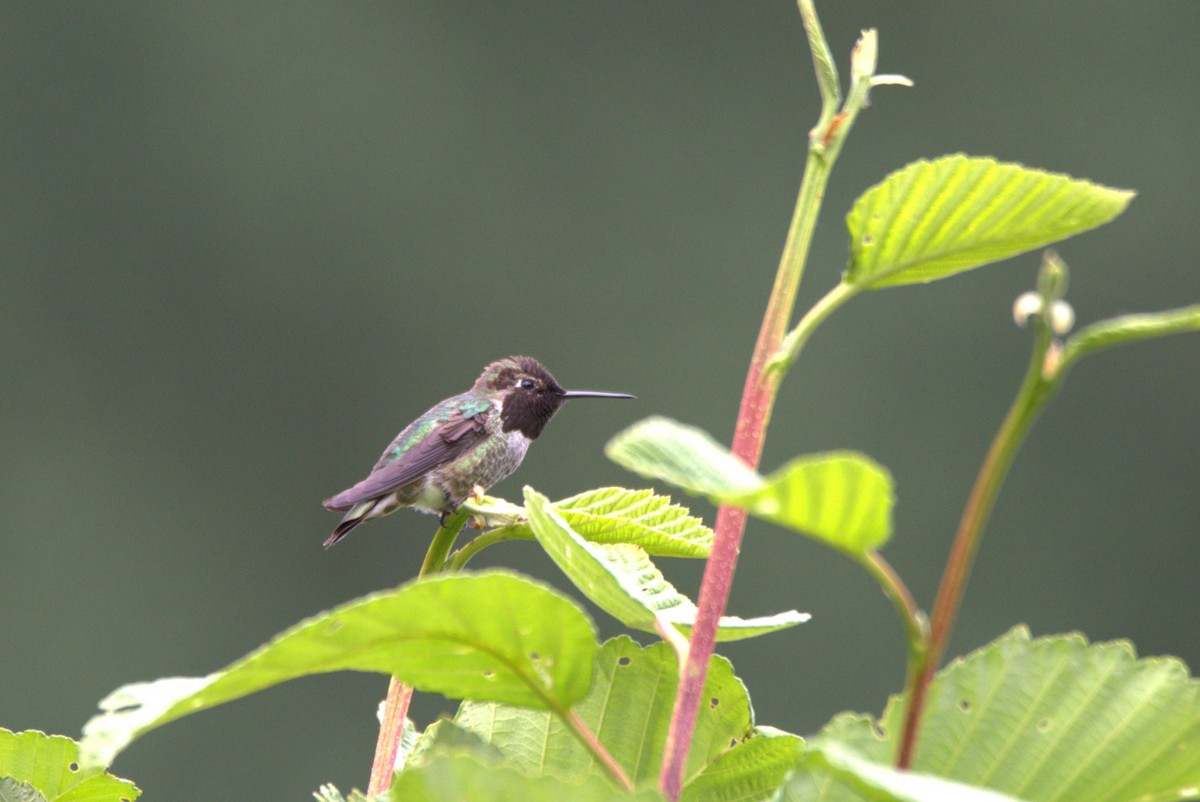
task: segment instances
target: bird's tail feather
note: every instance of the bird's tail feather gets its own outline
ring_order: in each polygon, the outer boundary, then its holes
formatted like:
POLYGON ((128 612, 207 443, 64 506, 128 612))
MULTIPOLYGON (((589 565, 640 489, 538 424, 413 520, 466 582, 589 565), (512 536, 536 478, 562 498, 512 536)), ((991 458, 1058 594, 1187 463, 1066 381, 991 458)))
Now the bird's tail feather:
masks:
POLYGON ((364 516, 362 513, 351 518, 352 512, 341 521, 330 536, 323 543, 324 548, 328 549, 335 545, 364 520, 364 516))

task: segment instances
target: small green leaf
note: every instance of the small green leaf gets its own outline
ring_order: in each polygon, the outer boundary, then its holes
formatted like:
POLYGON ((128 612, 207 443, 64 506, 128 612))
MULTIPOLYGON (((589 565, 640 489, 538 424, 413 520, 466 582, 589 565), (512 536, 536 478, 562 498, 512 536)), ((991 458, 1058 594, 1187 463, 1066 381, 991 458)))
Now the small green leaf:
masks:
POLYGON ((930 161, 919 160, 894 173, 859 197, 848 216, 851 258, 845 282, 873 289, 932 281, 1038 248, 1109 222, 1126 208, 1134 193, 1013 164, 959 154, 930 161))
POLYGON ((612 802, 662 802, 662 796, 650 789, 626 794, 599 777, 591 777, 570 781, 552 776, 531 777, 510 767, 480 762, 470 755, 443 755, 435 758, 428 765, 396 774, 388 797, 399 802, 612 802))
POLYGON ((768 728, 755 728, 753 735, 719 756, 683 789, 681 802, 755 802, 770 799, 796 764, 803 748, 803 740, 797 736, 768 728))
POLYGON ((752 514, 803 533, 849 553, 860 553, 879 548, 890 536, 894 495, 890 473, 869 458, 852 452, 834 452, 798 458, 764 479, 703 431, 662 417, 653 417, 637 423, 615 436, 606 449, 610 458, 636 473, 678 485, 688 492, 708 496, 714 503, 741 506, 752 514))
POLYGON ((1019 802, 1016 798, 982 788, 974 787, 915 771, 899 771, 889 766, 865 760, 848 751, 832 745, 810 748, 803 755, 796 771, 772 802, 834 802, 838 800, 869 800, 873 802, 1019 802))
POLYGON ((49 735, 33 730, 16 733, 0 728, 0 779, 0 799, 29 800, 45 799, 51 802, 132 802, 142 793, 133 783, 108 774, 102 766, 81 768, 79 764, 79 744, 65 736, 49 735), (30 792, 38 794, 31 797, 30 792))
POLYGON ((397 770, 417 768, 427 764, 437 756, 453 753, 468 753, 484 761, 498 762, 503 759, 502 753, 477 734, 459 726, 452 719, 442 718, 430 725, 419 738, 402 765, 398 764, 397 770))
MULTIPOLYGON (((653 556, 706 558, 711 550, 713 532, 684 508, 671 502, 670 498, 646 489, 633 490, 619 487, 606 487, 592 490, 554 502, 550 505, 576 533, 593 543, 633 543, 653 556)), ((520 523, 497 530, 511 532, 513 538, 534 536, 527 523, 520 523)))
POLYGON ((797 458, 769 476, 761 490, 730 501, 749 510, 753 514, 808 535, 847 552, 860 553, 878 549, 889 539, 891 532, 891 511, 894 504, 893 482, 888 471, 867 457, 851 452, 832 452, 797 458))
MULTIPOLYGON (((1089 644, 1078 634, 1031 639, 1027 629, 1021 627, 940 671, 930 688, 914 769, 971 785, 985 786, 1032 802, 1170 800, 1194 798, 1200 785, 1200 683, 1174 658, 1137 659, 1129 642, 1089 644)), ((835 718, 813 742, 845 746, 876 762, 891 761, 902 726, 904 707, 894 696, 877 728, 866 717, 846 715, 835 718)))
POLYGON ((701 429, 685 425, 664 417, 655 416, 642 420, 615 436, 606 446, 606 454, 614 461, 626 468, 647 478, 659 479, 693 494, 715 498, 737 497, 755 492, 762 487, 763 480, 757 473, 701 429))
MULTIPOLYGON (((602 609, 628 627, 648 632, 657 632, 657 621, 673 626, 688 635, 698 613, 695 604, 670 584, 640 547, 626 543, 603 545, 590 543, 575 533, 546 497, 526 486, 525 499, 530 525, 543 548, 581 592, 602 609)), ((810 616, 793 611, 749 620, 727 615, 721 619, 718 640, 725 641, 744 639, 790 627, 808 620, 810 616)))
POLYGON ((501 571, 425 578, 391 591, 371 595, 306 620, 225 669, 205 677, 169 679, 123 686, 101 702, 102 713, 84 726, 83 761, 88 765, 104 765, 140 734, 175 719, 305 675, 341 670, 374 671, 396 675, 419 690, 460 698, 471 697, 523 705, 567 707, 587 691, 596 641, 592 623, 574 601, 540 583, 501 571))
MULTIPOLYGON (((644 649, 624 635, 605 642, 597 656, 591 689, 573 708, 638 787, 657 783, 678 679, 678 660, 668 645, 660 642, 644 649)), ((599 771, 591 757, 558 719, 547 712, 469 700, 462 702, 455 723, 483 737, 503 753, 509 765, 528 773, 578 777, 599 771)), ((690 751, 686 777, 691 778, 752 731, 752 715, 746 691, 727 660, 717 655, 711 662, 690 751)))

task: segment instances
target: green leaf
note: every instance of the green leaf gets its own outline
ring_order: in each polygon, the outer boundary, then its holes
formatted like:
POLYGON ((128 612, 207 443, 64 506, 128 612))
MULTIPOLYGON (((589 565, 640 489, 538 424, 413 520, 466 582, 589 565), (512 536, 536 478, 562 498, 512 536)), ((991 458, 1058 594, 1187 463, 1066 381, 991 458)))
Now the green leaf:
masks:
POLYGON ((398 764, 398 769, 416 768, 427 764, 436 756, 454 753, 465 753, 473 755, 481 760, 496 762, 503 760, 503 754, 477 734, 457 725, 453 720, 442 718, 430 725, 420 737, 402 765, 398 764))
POLYGON ((829 452, 795 459, 768 477, 760 490, 729 502, 746 508, 753 514, 808 535, 846 552, 862 553, 878 549, 890 538, 894 499, 893 482, 889 472, 869 458, 852 452, 829 452))
MULTIPOLYGON (((635 543, 652 556, 706 558, 711 550, 713 532, 684 508, 672 503, 669 497, 659 495, 648 489, 633 490, 619 487, 604 487, 553 502, 551 506, 576 533, 593 543, 635 543)), ((495 531, 511 531, 513 538, 534 536, 526 522, 495 531)))
POLYGON ((606 446, 606 454, 614 461, 626 468, 647 478, 661 480, 694 494, 716 499, 736 497, 754 493, 762 488, 763 480, 758 474, 702 430, 664 417, 654 416, 636 423, 616 435, 606 446))
POLYGON ((30 791, 51 802, 132 802, 142 793, 133 783, 108 774, 103 767, 81 768, 79 764, 79 745, 67 737, 30 730, 19 733, 0 728, 0 782, 5 781, 0 787, 0 799, 7 797, 14 800, 37 799, 29 796, 30 791))
POLYGON ((768 728, 755 728, 753 735, 719 756, 683 789, 681 802, 757 802, 771 798, 783 782, 786 776, 795 766, 803 748, 803 740, 797 736, 768 728))
POLYGON ((649 478, 660 479, 693 493, 709 497, 714 503, 737 505, 758 516, 808 535, 849 553, 861 553, 878 548, 890 537, 893 484, 889 472, 867 457, 851 452, 834 452, 798 458, 764 479, 700 429, 661 417, 651 417, 631 426, 612 439, 605 450, 609 457, 628 469, 649 478))
MULTIPOLYGON (((524 493, 529 522, 543 548, 581 592, 602 609, 628 627, 648 632, 657 632, 657 622, 674 626, 685 634, 689 634, 697 613, 695 604, 671 585, 640 547, 626 543, 603 545, 591 543, 576 534, 546 497, 526 486, 524 493)), ((807 621, 811 617, 793 610, 773 616, 750 619, 727 616, 721 619, 718 640, 726 641, 743 639, 779 630, 807 621)))
POLYGON ((873 289, 932 281, 1032 250, 1104 224, 1123 211, 1135 193, 1018 165, 958 154, 931 161, 917 161, 894 173, 859 197, 848 216, 851 258, 845 282, 873 289))
POLYGON ((346 669, 394 674, 417 689, 458 698, 471 697, 522 705, 567 707, 587 692, 596 644, 593 624, 575 602, 547 586, 503 571, 425 578, 391 591, 371 595, 308 619, 225 669, 205 677, 169 679, 123 686, 101 702, 102 713, 84 726, 83 759, 87 765, 106 764, 132 740, 148 730, 188 714, 220 704, 300 676, 346 669))
MULTIPOLYGON (((590 691, 573 708, 637 786, 655 785, 658 777, 678 679, 677 657, 667 644, 661 642, 643 649, 625 635, 605 642, 597 656, 590 691)), ((555 716, 531 709, 467 700, 462 703, 454 722, 481 736, 503 753, 508 764, 528 773, 578 777, 598 771, 591 757, 555 716)), ((746 691, 727 660, 717 655, 711 661, 685 777, 692 778, 720 755, 751 733, 752 715, 746 691)))
POLYGON ((865 760, 835 746, 829 745, 810 749, 805 752, 796 771, 772 802, 824 802, 843 799, 879 802, 1016 802, 1015 798, 986 789, 974 787, 918 772, 899 771, 891 767, 865 760))
POLYGON ((467 800, 485 802, 661 802, 662 796, 650 789, 628 794, 621 791, 599 777, 584 778, 573 782, 552 776, 530 777, 506 766, 483 763, 468 755, 442 755, 421 768, 397 773, 390 789, 390 799, 400 802, 463 802, 467 800))
MULTIPOLYGON (((914 769, 972 785, 984 786, 1034 802, 1085 799, 1094 802, 1191 799, 1200 787, 1200 684, 1176 658, 1137 659, 1131 644, 1121 641, 1089 645, 1078 633, 1031 640, 1028 630, 1020 626, 994 642, 943 669, 931 685, 914 769)), ((814 742, 841 744, 876 762, 890 762, 902 727, 903 705, 894 697, 877 729, 864 717, 842 715, 828 725, 814 742)))

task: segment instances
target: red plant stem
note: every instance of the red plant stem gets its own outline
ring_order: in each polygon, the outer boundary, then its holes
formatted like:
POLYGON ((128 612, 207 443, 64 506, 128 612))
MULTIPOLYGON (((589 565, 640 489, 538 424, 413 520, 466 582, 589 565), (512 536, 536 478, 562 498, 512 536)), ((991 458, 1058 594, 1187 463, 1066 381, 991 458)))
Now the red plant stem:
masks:
MULTIPOLYGON (((844 282, 817 304, 796 328, 796 341, 786 354, 781 353, 830 172, 858 112, 865 104, 875 65, 875 32, 865 30, 852 56, 852 89, 840 117, 837 112, 841 100, 835 68, 811 0, 799 0, 799 9, 811 49, 822 99, 822 111, 816 127, 810 132, 808 157, 793 216, 746 380, 732 444, 732 453, 754 469, 758 464, 767 427, 781 378, 812 330, 836 307, 855 293, 844 282), (784 364, 772 364, 773 357, 786 356, 784 364)), ((718 509, 712 550, 706 565, 687 657, 682 669, 660 774, 660 790, 670 800, 678 800, 708 667, 714 649, 719 620, 727 604, 746 521, 745 511, 723 505, 718 509)))
MULTIPOLYGON (((707 561, 698 602, 698 611, 681 677, 665 748, 664 760, 660 776, 660 788, 669 799, 678 800, 682 787, 684 770, 710 660, 714 651, 718 622, 725 610, 745 528, 746 514, 742 509, 723 505, 718 509, 712 550, 707 561)), ((765 366, 781 344, 791 314, 803 264, 803 254, 798 265, 790 259, 798 226, 793 225, 749 369, 739 411, 732 449, 733 453, 753 468, 757 466, 778 382, 779 373, 769 374, 765 366)))
POLYGON ((414 689, 393 676, 390 681, 384 715, 384 719, 381 723, 368 791, 368 796, 374 796, 387 790, 390 785, 402 739, 403 727, 414 689))
POLYGON ((1043 329, 1038 335, 1030 365, 1018 394, 991 444, 969 496, 946 564, 931 618, 929 635, 925 649, 911 677, 904 723, 896 759, 897 768, 910 769, 914 759, 927 692, 945 650, 987 522, 1000 488, 1025 436, 1055 384, 1042 376, 1043 360, 1050 343, 1049 332, 1043 329))

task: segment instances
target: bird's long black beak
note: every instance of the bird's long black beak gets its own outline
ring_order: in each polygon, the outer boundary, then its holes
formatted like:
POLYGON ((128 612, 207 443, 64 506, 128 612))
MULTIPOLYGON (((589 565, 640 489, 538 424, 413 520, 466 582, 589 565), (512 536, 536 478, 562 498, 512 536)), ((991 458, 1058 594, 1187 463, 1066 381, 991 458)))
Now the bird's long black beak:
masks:
POLYGON ((637 397, 629 394, 593 391, 583 391, 565 390, 558 394, 560 398, 580 398, 584 397, 603 398, 623 398, 634 399, 637 397))

